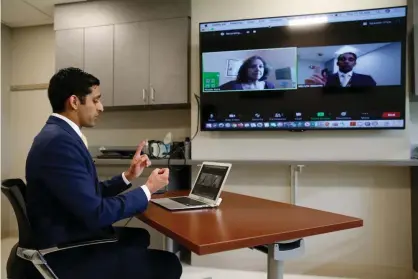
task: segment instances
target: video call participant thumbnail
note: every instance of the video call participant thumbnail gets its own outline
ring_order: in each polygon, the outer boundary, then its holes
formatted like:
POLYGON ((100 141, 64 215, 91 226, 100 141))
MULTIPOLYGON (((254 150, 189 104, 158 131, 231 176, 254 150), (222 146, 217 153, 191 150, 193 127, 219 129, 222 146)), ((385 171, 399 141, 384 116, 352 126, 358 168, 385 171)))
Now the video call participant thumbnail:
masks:
POLYGON ((322 71, 320 75, 316 74, 312 76, 309 80, 311 84, 322 85, 329 87, 372 87, 376 86, 376 81, 369 75, 361 74, 353 72, 357 62, 357 55, 352 52, 347 52, 339 55, 337 59, 337 65, 339 70, 336 73, 328 74, 327 71, 322 71))
POLYGON ((255 90, 274 89, 275 87, 273 83, 267 81, 270 71, 265 60, 259 56, 253 56, 244 61, 244 62, 239 69, 238 74, 236 80, 230 81, 220 86, 220 90, 255 90))
POLYGON ((212 187, 219 188, 221 184, 221 176, 210 174, 202 173, 197 184, 203 186, 208 187, 212 187))

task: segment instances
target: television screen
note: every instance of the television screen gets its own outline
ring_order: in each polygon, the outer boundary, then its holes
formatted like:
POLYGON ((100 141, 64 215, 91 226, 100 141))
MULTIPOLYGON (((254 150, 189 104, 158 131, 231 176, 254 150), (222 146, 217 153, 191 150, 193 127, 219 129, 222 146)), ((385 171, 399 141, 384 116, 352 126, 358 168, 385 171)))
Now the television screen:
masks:
POLYGON ((335 129, 405 129, 405 121, 406 91, 405 87, 406 27, 406 7, 393 7, 389 8, 310 15, 200 23, 201 100, 201 130, 280 130, 335 129))

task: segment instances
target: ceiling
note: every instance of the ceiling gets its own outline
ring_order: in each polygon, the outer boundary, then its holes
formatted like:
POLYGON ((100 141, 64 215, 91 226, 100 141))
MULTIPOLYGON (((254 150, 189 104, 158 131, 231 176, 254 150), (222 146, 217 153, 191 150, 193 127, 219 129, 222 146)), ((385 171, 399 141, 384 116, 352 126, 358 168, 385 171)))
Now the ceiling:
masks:
POLYGON ((2 23, 10 27, 20 27, 41 25, 53 23, 54 7, 55 4, 59 4, 79 2, 83 2, 88 0, 1 0, 1 19, 2 23))
POLYGON ((370 52, 371 52, 388 44, 389 43, 377 43, 373 44, 369 44, 347 45, 327 46, 319 47, 314 47, 298 48, 298 58, 300 59, 321 62, 326 62, 337 57, 339 54, 347 52, 353 52, 359 57, 370 52))

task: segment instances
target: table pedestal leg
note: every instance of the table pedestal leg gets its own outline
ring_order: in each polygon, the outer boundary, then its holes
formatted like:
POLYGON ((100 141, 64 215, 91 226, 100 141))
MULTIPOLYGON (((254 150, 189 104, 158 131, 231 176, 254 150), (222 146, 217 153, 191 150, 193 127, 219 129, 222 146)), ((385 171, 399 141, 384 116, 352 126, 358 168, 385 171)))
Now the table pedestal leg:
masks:
POLYGON ((268 258, 267 256, 268 261, 268 265, 267 278, 270 279, 283 279, 284 273, 284 261, 276 260, 274 257, 274 244, 270 244, 272 245, 268 245, 268 258))
POLYGON ((174 244, 172 239, 166 236, 164 236, 164 250, 168 251, 169 252, 174 252, 174 244))

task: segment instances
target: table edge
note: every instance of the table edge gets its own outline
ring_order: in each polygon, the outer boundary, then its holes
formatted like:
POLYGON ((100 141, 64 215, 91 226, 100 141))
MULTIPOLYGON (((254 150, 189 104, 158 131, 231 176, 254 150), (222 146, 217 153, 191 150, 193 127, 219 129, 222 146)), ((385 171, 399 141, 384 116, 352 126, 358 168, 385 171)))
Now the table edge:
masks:
POLYGON ((294 231, 285 233, 274 233, 268 236, 264 235, 243 239, 238 239, 226 242, 219 242, 212 244, 208 244, 198 245, 187 240, 180 235, 149 219, 142 215, 138 215, 137 218, 161 233, 179 243, 192 252, 198 255, 204 255, 240 249, 269 244, 276 242, 284 241, 318 235, 330 233, 362 227, 364 223, 362 219, 355 218, 354 220, 313 229, 308 229, 313 232, 307 233, 309 234, 303 232, 307 230, 294 231))

